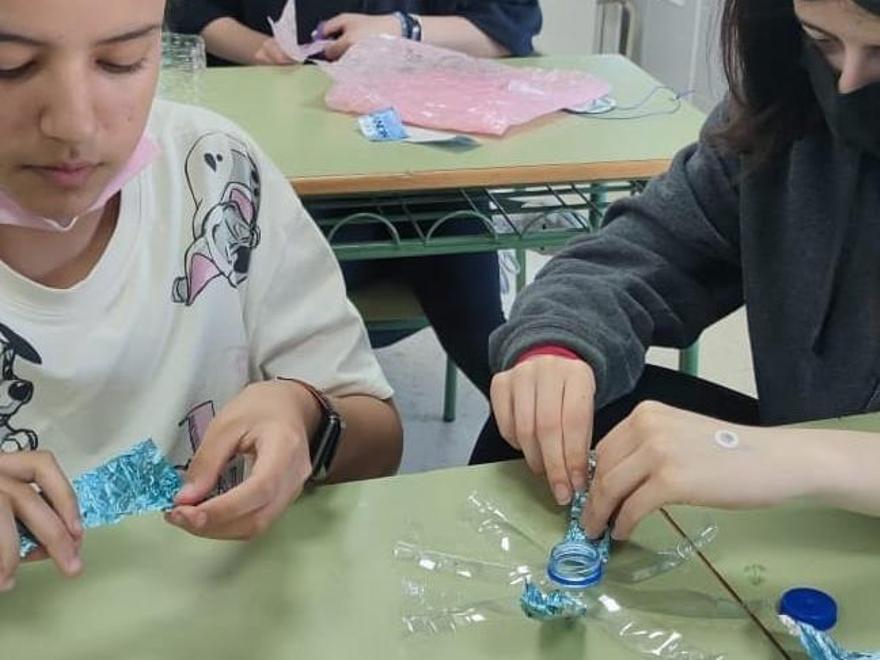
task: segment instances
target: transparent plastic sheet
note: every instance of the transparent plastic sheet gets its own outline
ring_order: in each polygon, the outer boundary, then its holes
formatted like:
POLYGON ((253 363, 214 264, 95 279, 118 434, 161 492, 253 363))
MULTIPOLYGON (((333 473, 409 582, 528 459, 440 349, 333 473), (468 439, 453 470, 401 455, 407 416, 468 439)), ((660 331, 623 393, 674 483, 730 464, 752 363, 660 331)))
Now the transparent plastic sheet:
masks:
POLYGON ((362 115, 390 107, 395 108, 406 123, 429 128, 502 136, 509 128, 570 106, 588 103, 609 93, 610 87, 607 83, 582 71, 515 67, 406 39, 378 36, 358 42, 337 62, 318 64, 335 82, 324 99, 330 109, 362 115))
MULTIPOLYGON (((124 517, 143 513, 169 510, 173 505, 173 499, 182 486, 182 479, 175 469, 166 461, 152 441, 146 441, 73 480, 72 487, 77 497, 83 527, 87 529, 117 523, 124 517)), ((23 558, 39 546, 28 530, 20 526, 20 554, 23 558)))
POLYGON ((495 546, 506 554, 529 554, 535 556, 540 556, 546 553, 546 548, 537 535, 526 527, 511 520, 498 504, 476 492, 472 492, 467 498, 463 511, 463 517, 477 533, 490 540, 490 544, 495 546))
MULTIPOLYGON (((642 617, 635 619, 613 598, 605 594, 597 596, 582 594, 578 600, 570 596, 567 600, 573 623, 580 617, 600 623, 605 630, 627 648, 649 657, 673 660, 722 660, 723 656, 706 652, 688 644, 681 634, 642 617)), ((455 603, 455 594, 439 591, 432 592, 420 583, 404 581, 404 592, 422 607, 416 607, 402 619, 407 634, 420 636, 456 633, 470 627, 496 623, 515 624, 522 622, 523 613, 514 600, 503 596, 475 601, 455 603), (442 601, 453 603, 442 607, 431 605, 442 601)))
POLYGON ((402 586, 406 607, 402 620, 406 633, 412 635, 430 635, 454 633, 470 627, 496 623, 514 624, 524 620, 523 599, 530 598, 529 611, 534 615, 536 603, 547 605, 548 619, 566 619, 573 623, 594 621, 625 646, 648 657, 676 660, 713 660, 724 657, 695 648, 677 631, 652 620, 642 613, 652 611, 686 617, 739 619, 745 616, 740 605, 727 599, 687 590, 663 591, 639 591, 625 585, 647 580, 674 569, 692 557, 715 537, 718 528, 708 523, 693 541, 685 541, 658 552, 645 550, 622 570, 616 570, 612 561, 601 585, 581 591, 561 590, 546 577, 547 547, 533 531, 510 515, 497 503, 475 491, 466 500, 462 517, 469 527, 487 542, 487 549, 502 560, 488 560, 431 549, 419 540, 398 542, 394 547, 394 557, 421 574, 421 578, 403 580, 402 586), (461 580, 480 585, 479 597, 466 596, 456 583, 461 580))
POLYGON ((422 582, 403 580, 403 591, 408 601, 408 606, 401 620, 406 634, 424 636, 453 633, 478 625, 522 621, 522 616, 515 599, 506 594, 473 600, 462 599, 457 592, 430 588, 422 582))
POLYGON ((641 618, 636 619, 612 597, 603 594, 596 598, 598 606, 590 610, 590 614, 601 622, 604 628, 629 648, 648 657, 672 660, 723 660, 724 656, 697 648, 686 641, 681 633, 653 623, 648 619, 641 618))
POLYGON ((638 583, 658 576, 675 569, 693 557, 702 549, 709 545, 717 537, 718 527, 712 522, 707 520, 699 532, 692 539, 684 539, 672 547, 655 551, 635 561, 609 568, 608 574, 615 580, 621 582, 638 583))
MULTIPOLYGON (((467 498, 462 516, 482 536, 490 541, 490 545, 506 554, 521 557, 542 557, 547 551, 536 534, 521 523, 511 520, 498 504, 477 492, 473 492, 467 498)), ((657 550, 639 549, 631 554, 638 555, 635 559, 616 565, 608 565, 606 577, 615 582, 635 584, 661 575, 677 568, 711 543, 717 537, 718 527, 708 518, 693 539, 684 539, 674 546, 657 550)))
POLYGON ((795 621, 789 617, 781 615, 780 619, 789 633, 798 638, 801 644, 806 651, 810 660, 880 660, 880 651, 868 652, 846 651, 827 633, 816 629, 808 624, 795 621))
POLYGON ((534 575, 534 569, 525 563, 503 563, 470 558, 444 552, 427 549, 405 541, 398 541, 394 547, 393 552, 395 559, 417 565, 421 570, 437 573, 444 573, 465 579, 475 579, 497 584, 516 585, 522 584, 534 575))

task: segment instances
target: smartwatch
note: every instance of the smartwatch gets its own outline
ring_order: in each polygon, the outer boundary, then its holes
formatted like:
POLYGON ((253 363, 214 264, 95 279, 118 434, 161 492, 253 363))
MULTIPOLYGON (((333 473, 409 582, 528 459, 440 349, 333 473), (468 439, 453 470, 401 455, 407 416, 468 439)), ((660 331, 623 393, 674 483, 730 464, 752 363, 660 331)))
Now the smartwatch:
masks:
POLYGON ((407 39, 421 42, 423 30, 420 17, 415 15, 400 11, 397 11, 393 13, 397 18, 401 27, 401 36, 407 39))
POLYGON ((325 481, 327 477, 338 447, 345 425, 341 416, 326 395, 308 383, 297 379, 278 377, 278 380, 296 383, 302 386, 312 395, 319 405, 322 417, 316 433, 309 441, 312 470, 309 480, 309 484, 319 484, 325 481))

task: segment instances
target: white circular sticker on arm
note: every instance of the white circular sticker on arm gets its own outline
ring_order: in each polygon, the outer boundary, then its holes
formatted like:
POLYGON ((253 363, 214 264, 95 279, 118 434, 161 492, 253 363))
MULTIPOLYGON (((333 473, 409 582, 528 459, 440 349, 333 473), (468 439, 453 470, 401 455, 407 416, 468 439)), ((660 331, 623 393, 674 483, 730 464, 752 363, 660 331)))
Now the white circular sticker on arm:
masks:
POLYGON ((727 449, 733 449, 737 447, 740 441, 738 436, 734 431, 723 429, 717 431, 714 435, 715 442, 721 447, 727 449))

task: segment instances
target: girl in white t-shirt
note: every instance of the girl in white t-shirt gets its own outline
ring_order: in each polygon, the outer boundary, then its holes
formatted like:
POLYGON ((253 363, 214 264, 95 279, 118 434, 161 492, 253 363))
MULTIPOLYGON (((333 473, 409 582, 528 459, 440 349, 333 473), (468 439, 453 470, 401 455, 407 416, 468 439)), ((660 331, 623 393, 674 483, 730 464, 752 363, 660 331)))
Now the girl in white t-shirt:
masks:
POLYGON ((369 348, 361 319, 348 301, 334 256, 280 173, 235 125, 205 110, 152 101, 159 67, 163 0, 0 0, 0 412, 0 591, 13 587, 19 552, 16 520, 24 524, 43 545, 29 559, 51 557, 66 576, 80 573, 82 528, 70 479, 149 437, 184 474, 186 484, 166 520, 194 534, 215 538, 249 538, 265 530, 315 474, 341 480, 391 474, 400 460, 401 430, 390 388, 369 348), (241 483, 226 468, 238 457, 248 457, 252 468, 241 483), (225 494, 208 497, 219 486, 225 494))

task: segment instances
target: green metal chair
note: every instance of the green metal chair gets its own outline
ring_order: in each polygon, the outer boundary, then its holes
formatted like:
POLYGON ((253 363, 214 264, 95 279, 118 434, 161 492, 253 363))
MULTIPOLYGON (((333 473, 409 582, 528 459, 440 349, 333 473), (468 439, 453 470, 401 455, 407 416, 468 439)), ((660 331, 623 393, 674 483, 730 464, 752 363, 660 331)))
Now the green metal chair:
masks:
MULTIPOLYGON (((369 331, 416 331, 430 326, 419 303, 412 291, 403 285, 385 281, 379 281, 349 291, 349 297, 360 312, 369 331)), ((443 407, 443 421, 448 422, 454 421, 456 416, 457 390, 457 367, 447 355, 443 407)))

